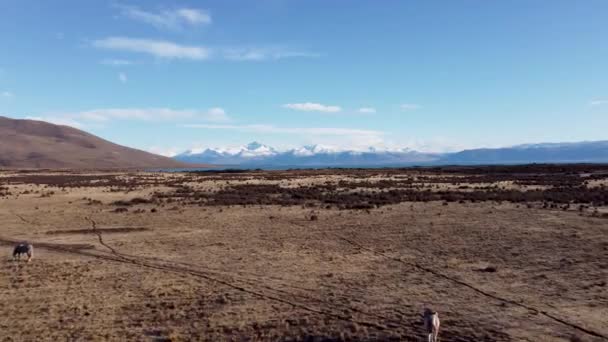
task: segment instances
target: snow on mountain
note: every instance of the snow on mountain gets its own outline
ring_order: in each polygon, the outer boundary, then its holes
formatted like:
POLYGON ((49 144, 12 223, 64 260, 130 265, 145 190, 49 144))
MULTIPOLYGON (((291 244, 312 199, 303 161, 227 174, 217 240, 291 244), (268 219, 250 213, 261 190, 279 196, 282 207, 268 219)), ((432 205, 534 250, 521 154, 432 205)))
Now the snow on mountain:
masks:
POLYGON ((246 157, 250 157, 269 156, 277 154, 277 151, 273 148, 266 145, 261 144, 257 142, 253 142, 243 147, 240 152, 241 156, 246 157))
POLYGON ((608 162, 608 141, 596 141, 594 142, 560 143, 546 143, 519 145, 511 147, 474 149, 451 153, 423 153, 403 148, 374 148, 376 147, 346 149, 320 145, 309 145, 284 151, 279 151, 269 146, 254 142, 246 145, 231 148, 199 149, 193 149, 176 156, 175 159, 185 162, 224 165, 269 167, 273 166, 296 167, 339 167, 392 166, 422 164, 462 164, 557 163, 588 162, 608 162))
POLYGON ((340 150, 332 147, 315 144, 316 145, 308 145, 298 148, 293 149, 286 152, 299 156, 311 156, 316 154, 325 153, 332 153, 339 152, 340 150))
POLYGON ((277 151, 271 147, 261 144, 257 142, 253 142, 246 145, 236 147, 220 148, 194 148, 183 153, 178 156, 183 157, 205 155, 240 156, 246 158, 261 156, 267 156, 272 155, 277 153, 277 151))
POLYGON ((269 146, 257 142, 253 142, 247 145, 231 148, 219 148, 193 149, 185 152, 175 157, 177 160, 194 163, 206 163, 226 165, 278 165, 301 166, 313 166, 317 165, 332 166, 380 165, 389 163, 395 165, 413 162, 428 161, 435 158, 433 154, 420 153, 406 149, 380 149, 372 147, 361 149, 344 149, 323 145, 308 145, 283 151, 279 151, 269 146))

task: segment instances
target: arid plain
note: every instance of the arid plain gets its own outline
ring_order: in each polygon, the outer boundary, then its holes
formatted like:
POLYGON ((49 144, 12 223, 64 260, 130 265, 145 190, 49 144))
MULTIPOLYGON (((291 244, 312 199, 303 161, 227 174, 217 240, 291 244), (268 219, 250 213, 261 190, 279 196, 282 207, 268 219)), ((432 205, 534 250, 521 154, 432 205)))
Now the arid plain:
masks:
POLYGON ((173 341, 199 340, 272 341, 420 341, 423 337, 421 314, 426 306, 438 311, 442 322, 439 341, 607 341, 608 333, 608 166, 581 165, 565 166, 538 165, 534 166, 355 170, 318 170, 167 173, 139 172, 0 172, 0 299, 0 341, 94 340, 173 341), (31 263, 11 261, 12 246, 23 239, 35 245, 35 257, 31 263))

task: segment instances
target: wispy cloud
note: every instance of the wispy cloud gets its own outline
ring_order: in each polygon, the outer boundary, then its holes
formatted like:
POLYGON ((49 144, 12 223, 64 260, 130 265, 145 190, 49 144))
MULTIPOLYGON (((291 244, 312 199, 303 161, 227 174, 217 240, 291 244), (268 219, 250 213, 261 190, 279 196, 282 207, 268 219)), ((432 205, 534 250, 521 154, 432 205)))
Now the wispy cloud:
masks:
POLYGON ((164 156, 169 157, 173 157, 177 155, 181 152, 184 151, 174 147, 164 147, 152 146, 146 149, 147 151, 155 154, 164 156))
MULTIPOLYGON (((377 151, 396 152, 415 151, 427 153, 441 153, 461 151, 466 148, 477 148, 482 146, 464 144, 440 137, 435 137, 425 140, 410 138, 398 142, 385 140, 390 134, 384 132, 363 130, 365 134, 359 134, 361 130, 357 130, 353 133, 350 129, 330 129, 337 134, 321 134, 310 136, 309 128, 302 129, 294 128, 283 128, 265 125, 248 125, 244 126, 222 125, 188 125, 196 128, 215 129, 230 129, 250 133, 250 137, 245 139, 249 142, 256 133, 263 139, 277 140, 269 137, 269 133, 282 133, 286 130, 292 136, 298 134, 302 137, 292 139, 290 143, 277 145, 271 145, 279 151, 286 151, 294 148, 298 148, 305 144, 310 144, 318 146, 322 149, 336 152, 343 151, 357 151, 362 152, 377 151), (308 140, 308 143, 293 144, 293 140, 302 141, 308 140)), ((224 150, 238 150, 239 147, 232 145, 219 145, 215 142, 211 144, 198 142, 190 144, 190 151, 202 152, 207 148, 214 148, 224 150)), ((177 153, 181 149, 171 148, 158 148, 150 151, 157 153, 164 151, 173 151, 177 153)), ((328 128, 323 128, 323 133, 328 128)))
POLYGON ((230 119, 223 108, 218 107, 214 107, 207 110, 206 115, 207 120, 212 121, 230 121, 230 119))
POLYGON ((606 104, 608 104, 608 100, 600 99, 598 100, 593 100, 589 102, 589 105, 592 106, 598 106, 606 104))
POLYGON ((42 117, 38 116, 29 116, 25 119, 40 121, 43 121, 55 124, 57 125, 61 125, 68 126, 80 129, 84 127, 82 123, 70 118, 65 117, 47 116, 42 117))
POLYGON ((296 57, 311 58, 320 57, 320 54, 310 52, 295 50, 284 47, 241 47, 239 48, 227 48, 219 49, 222 56, 226 59, 236 61, 257 61, 276 60, 288 58, 298 58, 296 57))
POLYGON ((210 24, 212 21, 211 15, 208 11, 194 8, 179 8, 170 10, 152 11, 143 10, 135 6, 128 6, 120 5, 115 7, 120 9, 122 15, 131 19, 137 21, 151 25, 159 29, 175 30, 190 26, 190 27, 210 24))
POLYGON ((32 117, 34 119, 81 128, 89 126, 102 126, 116 120, 121 121, 130 120, 152 122, 164 122, 168 121, 179 122, 185 120, 199 120, 205 122, 229 122, 232 120, 223 108, 215 107, 206 110, 190 109, 150 108, 117 108, 97 109, 72 113, 51 113, 47 115, 32 117))
POLYGON ((112 66, 117 67, 129 66, 135 64, 134 62, 128 60, 120 59, 105 59, 100 62, 100 63, 104 65, 112 66))
POLYGON ((205 110, 195 110, 191 109, 179 110, 167 108, 119 108, 99 109, 69 114, 72 118, 90 121, 103 122, 113 120, 131 120, 154 121, 165 121, 191 119, 195 119, 213 122, 223 122, 230 121, 230 117, 226 113, 224 109, 216 107, 205 110))
POLYGON ((125 73, 121 72, 118 74, 118 78, 121 83, 126 83, 128 80, 127 75, 125 73))
POLYGON ((328 113, 336 113, 341 111, 342 109, 341 107, 332 105, 325 105, 318 103, 305 102, 307 103, 292 103, 284 104, 283 107, 294 110, 303 111, 314 111, 328 113))
POLYGON ((411 111, 416 110, 421 108, 421 106, 417 104, 413 104, 407 103, 405 104, 401 104, 400 106, 401 110, 406 111, 411 111))
POLYGON ((170 41, 130 38, 125 37, 109 37, 104 39, 93 41, 92 45, 97 48, 112 50, 134 52, 148 54, 159 58, 174 59, 180 59, 203 60, 209 58, 210 52, 207 48, 200 46, 195 46, 181 45, 170 41))
POLYGON ((291 141, 295 140, 304 140, 311 144, 321 144, 330 146, 341 147, 345 149, 365 149, 371 146, 381 145, 384 140, 385 132, 373 130, 332 127, 283 127, 266 124, 234 125, 229 124, 188 124, 180 126, 197 129, 218 130, 223 130, 244 133, 256 139, 267 139, 271 135, 288 135, 291 141))
POLYGON ((359 113, 363 113, 368 114, 375 113, 377 112, 375 108, 371 107, 361 107, 363 108, 359 108, 358 111, 359 113))
POLYGON ((202 24, 210 24, 212 21, 211 16, 208 11, 204 10, 188 8, 182 8, 175 11, 176 15, 186 22, 193 25, 202 24))
POLYGON ((0 91, 0 96, 6 98, 10 98, 14 97, 14 94, 12 92, 8 91, 2 91, 1 93, 0 91))
MULTIPOLYGON (((296 50, 285 47, 274 46, 272 47, 210 47, 198 45, 184 45, 172 41, 121 37, 109 37, 93 41, 91 45, 96 48, 118 51, 148 54, 157 58, 170 59, 206 60, 211 58, 228 60, 237 62, 254 61, 271 61, 289 58, 311 58, 318 57, 321 55, 310 52, 296 50)), ((134 64, 130 61, 121 59, 105 59, 101 63, 106 65, 115 66, 122 66, 134 64)))
POLYGON ((302 128, 279 127, 272 125, 259 124, 249 125, 229 125, 207 124, 186 124, 182 127, 209 129, 213 129, 232 130, 244 132, 265 133, 296 134, 322 136, 324 135, 335 136, 381 136, 385 134, 381 131, 360 129, 340 128, 328 128, 322 127, 302 128))

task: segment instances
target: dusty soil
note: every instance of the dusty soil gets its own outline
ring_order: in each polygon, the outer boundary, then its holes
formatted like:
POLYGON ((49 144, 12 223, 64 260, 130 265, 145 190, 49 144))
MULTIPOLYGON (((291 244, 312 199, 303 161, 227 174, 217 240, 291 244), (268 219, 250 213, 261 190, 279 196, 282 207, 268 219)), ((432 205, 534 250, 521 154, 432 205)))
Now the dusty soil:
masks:
POLYGON ((608 220, 607 167, 597 166, 501 168, 285 171, 233 173, 52 173, 0 172, 0 272, 0 341, 96 340, 131 341, 239 340, 266 341, 418 341, 424 338, 420 315, 426 306, 438 311, 442 321, 440 341, 608 341, 608 220), (31 263, 11 261, 12 245, 25 239, 35 245, 35 257, 31 263))

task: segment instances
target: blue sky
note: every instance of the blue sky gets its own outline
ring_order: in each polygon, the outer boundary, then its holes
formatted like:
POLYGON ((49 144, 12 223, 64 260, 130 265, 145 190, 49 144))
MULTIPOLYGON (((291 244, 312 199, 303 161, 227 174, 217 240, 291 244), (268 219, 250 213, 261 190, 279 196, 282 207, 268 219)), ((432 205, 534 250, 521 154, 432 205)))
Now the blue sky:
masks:
POLYGON ((256 140, 282 149, 315 143, 343 148, 385 147, 440 151, 483 146, 502 146, 525 143, 608 139, 608 1, 515 0, 511 1, 380 1, 276 0, 160 1, 0 0, 0 115, 17 118, 37 118, 78 127, 120 144, 163 153, 179 152, 193 147, 238 145, 256 140))

